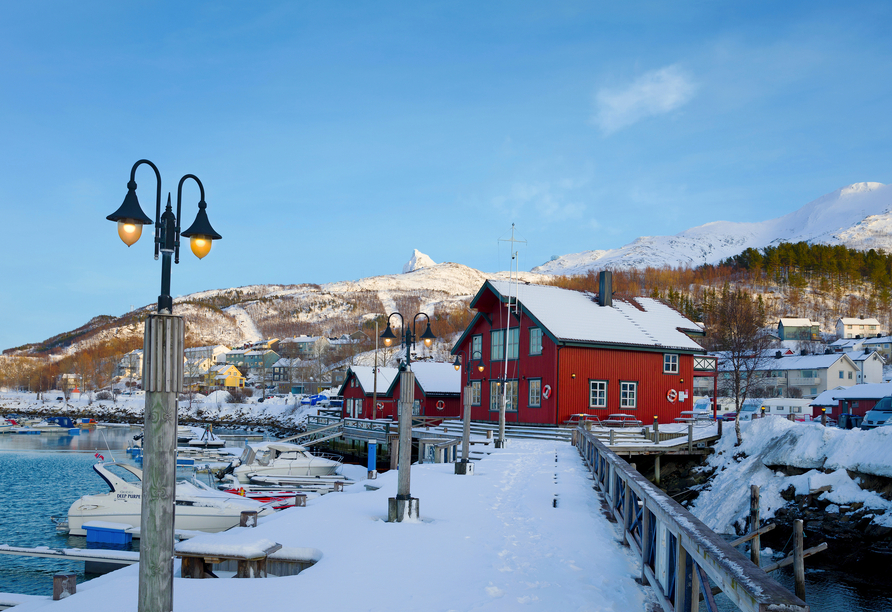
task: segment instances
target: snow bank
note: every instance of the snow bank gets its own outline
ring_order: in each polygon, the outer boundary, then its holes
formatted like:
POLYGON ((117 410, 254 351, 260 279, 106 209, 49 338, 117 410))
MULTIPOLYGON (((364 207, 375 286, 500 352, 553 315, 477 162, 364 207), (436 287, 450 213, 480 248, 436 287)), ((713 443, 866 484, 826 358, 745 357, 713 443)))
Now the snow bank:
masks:
POLYGON ((892 428, 882 428, 866 431, 824 427, 817 423, 794 423, 780 418, 770 417, 741 424, 743 443, 738 447, 734 446, 736 438, 732 428, 728 428, 706 463, 717 470, 708 486, 693 503, 691 511, 712 529, 721 533, 731 533, 744 528, 749 511, 750 483, 760 486, 760 511, 763 519, 769 519, 788 502, 780 494, 792 486, 797 495, 807 495, 829 485, 830 490, 821 492, 818 499, 828 501, 837 506, 849 506, 856 503, 877 511, 872 522, 884 526, 892 526, 892 503, 875 493, 860 488, 858 478, 852 479, 847 471, 892 478, 892 428), (786 466, 809 470, 802 475, 788 476, 774 468, 786 466))

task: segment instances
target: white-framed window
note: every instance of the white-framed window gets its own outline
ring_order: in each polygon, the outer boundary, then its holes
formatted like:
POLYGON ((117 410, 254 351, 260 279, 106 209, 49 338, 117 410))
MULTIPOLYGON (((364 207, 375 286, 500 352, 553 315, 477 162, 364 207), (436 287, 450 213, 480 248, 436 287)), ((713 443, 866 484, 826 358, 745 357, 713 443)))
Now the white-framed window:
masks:
POLYGON ((637 382, 627 381, 620 381, 620 408, 637 408, 637 382))
POLYGON ((607 407, 607 381, 601 380, 590 380, 590 403, 589 407, 594 408, 603 408, 607 407))
POLYGON ((482 335, 478 334, 471 337, 471 361, 478 359, 482 359, 483 355, 482 350, 482 335))
POLYGON ((536 327, 532 327, 529 329, 530 341, 530 347, 529 351, 530 355, 540 355, 542 352, 542 332, 541 328, 536 327))
POLYGON ((664 360, 663 371, 664 373, 677 374, 679 371, 679 354, 664 354, 664 360))
POLYGON ((838 374, 839 374, 839 378, 842 379, 844 378, 844 374, 843 371, 839 371, 838 374))
POLYGON ((503 392, 506 393, 506 412, 513 412, 517 410, 518 398, 518 380, 509 380, 507 381, 492 381, 490 384, 490 410, 494 411, 498 411, 501 403, 503 392), (503 384, 508 388, 503 391, 503 384))
POLYGON ((482 385, 481 381, 471 381, 471 404, 478 407, 481 403, 481 389, 482 385))
POLYGON ((528 406, 533 407, 541 407, 541 379, 529 379, 528 382, 529 391, 528 400, 528 406))
MULTIPOLYGON (((505 330, 495 330, 491 332, 492 338, 491 360, 503 360, 506 358, 504 341, 505 337, 505 330)), ((518 359, 519 351, 519 328, 509 328, 508 333, 507 360, 518 359)))
POLYGON ((361 399, 356 399, 355 404, 355 414, 356 418, 359 418, 362 414, 362 408, 363 400, 361 399))

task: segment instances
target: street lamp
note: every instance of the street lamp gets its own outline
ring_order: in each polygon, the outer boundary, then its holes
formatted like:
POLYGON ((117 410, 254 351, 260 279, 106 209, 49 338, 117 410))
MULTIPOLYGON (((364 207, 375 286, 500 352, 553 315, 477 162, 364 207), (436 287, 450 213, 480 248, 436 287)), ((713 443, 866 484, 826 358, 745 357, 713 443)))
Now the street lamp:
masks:
POLYGON ((142 226, 153 223, 140 207, 136 193, 135 172, 140 165, 147 164, 154 170, 157 181, 155 216, 154 257, 162 256, 162 282, 156 313, 147 316, 145 327, 143 366, 143 388, 146 392, 144 413, 145 425, 141 505, 138 612, 170 612, 173 607, 173 575, 176 430, 177 426, 177 396, 183 386, 183 371, 185 326, 183 318, 172 314, 172 298, 170 294, 171 261, 179 263, 180 236, 189 238, 193 253, 200 258, 207 256, 213 240, 222 239, 207 220, 204 188, 199 179, 190 173, 179 180, 176 214, 172 210, 170 194, 163 215, 161 211, 161 174, 151 161, 143 159, 133 164, 124 203, 106 219, 117 223, 118 233, 124 243, 131 247, 141 237, 142 226), (188 179, 194 180, 200 188, 199 212, 192 226, 181 232, 182 185, 188 179))
POLYGON ((410 489, 412 410, 414 399, 415 376, 410 368, 411 360, 411 350, 415 343, 416 334, 415 328, 418 317, 423 316, 427 319, 426 329, 421 338, 425 346, 430 347, 436 337, 431 331, 429 316, 424 313, 418 313, 413 317, 411 330, 401 313, 395 312, 388 316, 386 329, 380 336, 389 348, 396 338, 390 324, 390 319, 395 315, 400 317, 406 356, 399 364, 401 391, 399 409, 398 483, 397 496, 388 500, 388 522, 400 522, 406 519, 419 519, 419 499, 411 497, 410 489))
MULTIPOLYGON (((473 474, 473 464, 469 461, 470 443, 470 428, 472 397, 472 391, 470 374, 471 372, 471 361, 476 358, 478 359, 476 367, 480 373, 484 372, 485 368, 480 351, 474 351, 468 359, 467 370, 467 384, 464 389, 463 414, 463 427, 462 460, 455 463, 455 474, 462 475, 468 475, 473 474)), ((454 364, 456 371, 460 370, 462 366, 463 351, 458 350, 454 364)))

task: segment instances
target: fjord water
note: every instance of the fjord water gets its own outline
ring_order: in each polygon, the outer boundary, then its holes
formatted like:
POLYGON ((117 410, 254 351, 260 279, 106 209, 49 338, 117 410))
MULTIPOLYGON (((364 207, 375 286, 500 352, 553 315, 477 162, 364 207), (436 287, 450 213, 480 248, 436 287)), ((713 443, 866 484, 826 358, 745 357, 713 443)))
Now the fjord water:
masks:
MULTIPOLYGON (((67 519, 68 507, 83 494, 106 492, 109 488, 90 467, 99 460, 93 455, 100 453, 105 459, 131 463, 125 449, 138 429, 126 427, 111 427, 84 431, 77 435, 49 434, 32 435, 0 434, 0 544, 27 547, 47 546, 51 548, 87 548, 86 537, 72 536, 57 531, 50 517, 57 516, 67 519)), ((84 562, 59 561, 48 559, 0 555, 0 592, 7 592, 51 596, 53 575, 57 573, 76 573, 79 583, 92 576, 84 576, 84 562)), ((134 551, 139 549, 135 540, 134 551)))

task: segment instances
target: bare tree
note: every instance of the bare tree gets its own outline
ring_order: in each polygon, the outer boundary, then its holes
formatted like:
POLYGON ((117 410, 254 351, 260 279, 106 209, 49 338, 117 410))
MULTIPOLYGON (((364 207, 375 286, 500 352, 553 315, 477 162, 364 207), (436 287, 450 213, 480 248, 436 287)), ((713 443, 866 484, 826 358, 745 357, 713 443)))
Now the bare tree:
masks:
POLYGON ((712 350, 720 352, 719 368, 729 375, 728 383, 730 396, 734 397, 736 410, 735 427, 738 446, 742 440, 739 421, 742 408, 746 400, 757 388, 762 386, 761 374, 769 363, 768 353, 772 342, 770 337, 763 332, 766 317, 764 305, 741 289, 732 289, 726 284, 715 300, 706 305, 707 342, 712 350))

